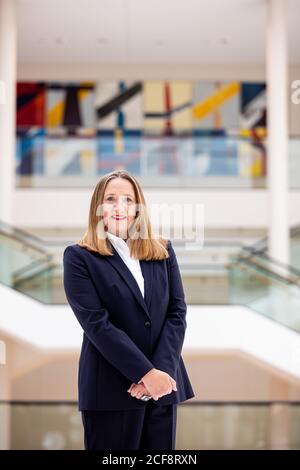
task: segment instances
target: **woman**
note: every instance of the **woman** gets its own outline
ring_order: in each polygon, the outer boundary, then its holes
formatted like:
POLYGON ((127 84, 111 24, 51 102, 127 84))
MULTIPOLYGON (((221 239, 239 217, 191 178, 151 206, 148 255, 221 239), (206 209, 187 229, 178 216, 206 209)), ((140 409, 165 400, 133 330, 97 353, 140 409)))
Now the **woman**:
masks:
POLYGON ((102 450, 124 449, 135 450, 175 450, 177 404, 195 396, 181 356, 186 326, 186 306, 181 278, 175 254, 170 240, 154 236, 148 215, 144 196, 140 184, 131 174, 125 171, 115 171, 103 176, 96 186, 90 203, 88 229, 82 239, 64 250, 64 286, 67 299, 83 330, 83 341, 79 363, 78 383, 79 387, 79 409, 82 413, 85 449, 102 450))

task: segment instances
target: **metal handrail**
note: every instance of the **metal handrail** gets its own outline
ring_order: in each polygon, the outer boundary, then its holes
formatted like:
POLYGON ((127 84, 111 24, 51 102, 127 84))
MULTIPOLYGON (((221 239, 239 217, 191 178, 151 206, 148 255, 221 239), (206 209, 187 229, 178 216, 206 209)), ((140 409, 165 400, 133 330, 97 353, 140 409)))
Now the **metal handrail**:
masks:
MULTIPOLYGON (((257 251, 250 246, 245 245, 242 249, 248 251, 249 251, 249 253, 248 257, 250 258, 254 256, 260 257, 266 260, 277 267, 284 268, 294 274, 300 279, 300 270, 291 265, 287 263, 284 263, 278 260, 276 260, 272 257, 268 255, 263 252, 257 251)), ((242 256, 242 253, 239 255, 242 256)))
MULTIPOLYGON (((259 265, 259 264, 254 262, 248 258, 240 258, 236 261, 239 263, 244 263, 250 265, 254 269, 258 269, 266 274, 270 277, 274 278, 277 280, 289 285, 293 285, 297 287, 298 288, 300 288, 300 278, 293 279, 288 277, 286 277, 264 266, 259 265)), ((227 267, 234 266, 235 262, 232 263, 227 265, 227 267)))

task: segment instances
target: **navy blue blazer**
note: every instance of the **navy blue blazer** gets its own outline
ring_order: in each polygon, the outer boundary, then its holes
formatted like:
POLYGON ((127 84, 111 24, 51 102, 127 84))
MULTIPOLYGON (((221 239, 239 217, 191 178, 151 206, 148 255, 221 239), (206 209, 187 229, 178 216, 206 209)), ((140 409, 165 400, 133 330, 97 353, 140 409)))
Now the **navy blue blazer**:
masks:
POLYGON ((186 305, 181 277, 175 253, 170 240, 168 240, 168 250, 170 258, 163 260, 139 260, 144 279, 145 294, 144 298, 132 273, 113 246, 113 256, 104 256, 75 244, 67 246, 63 253, 64 273, 64 287, 67 299, 83 330, 83 340, 79 363, 78 380, 79 410, 107 410, 134 409, 144 407, 148 403, 131 396, 127 391, 132 382, 137 383, 147 372, 154 367, 168 373, 176 382, 178 390, 153 401, 156 405, 174 404, 195 397, 181 354, 186 328, 186 305))

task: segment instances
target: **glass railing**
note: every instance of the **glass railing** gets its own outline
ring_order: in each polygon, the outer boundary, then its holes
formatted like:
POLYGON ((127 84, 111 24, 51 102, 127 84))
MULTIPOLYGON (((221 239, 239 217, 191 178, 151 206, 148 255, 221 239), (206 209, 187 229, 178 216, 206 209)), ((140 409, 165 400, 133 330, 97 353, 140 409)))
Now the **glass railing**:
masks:
POLYGON ((50 279, 57 268, 53 262, 53 256, 44 248, 40 239, 21 230, 1 222, 0 225, 0 283, 17 290, 38 300, 43 300, 45 298, 53 298, 52 293, 50 296, 50 279), (47 281, 47 294, 43 291, 42 286, 47 281))
POLYGON ((227 242, 219 240, 215 242, 209 241, 198 249, 188 250, 182 245, 174 245, 182 276, 186 296, 187 304, 236 304, 245 305, 257 311, 298 331, 300 326, 299 321, 300 269, 273 260, 263 252, 244 245, 237 241, 227 242), (287 305, 289 310, 285 312, 281 305, 287 305))
MULTIPOLYGON (((36 128, 29 130, 20 131, 17 140, 17 187, 93 187, 102 175, 117 168, 126 169, 139 178, 144 187, 169 187, 252 188, 266 188, 266 144, 265 137, 247 137, 234 133, 225 135, 222 130, 216 135, 189 135, 182 133, 178 135, 144 135, 140 132, 133 132, 116 138, 115 133, 92 135, 65 136, 61 135, 47 135, 43 129, 36 128)), ((289 137, 289 174, 290 188, 300 188, 300 137, 289 137)))
POLYGON ((228 265, 229 281, 229 303, 234 304, 245 305, 257 312, 281 324, 300 333, 300 272, 295 268, 273 260, 264 254, 259 254, 255 253, 250 250, 245 249, 239 255, 234 262, 228 265))
POLYGON ((36 300, 46 304, 66 304, 67 302, 63 286, 63 269, 61 265, 53 265, 41 267, 40 271, 23 279, 19 282, 15 288, 20 291, 36 300))
POLYGON ((300 270, 300 227, 298 226, 291 229, 290 244, 290 254, 291 264, 300 270))
POLYGON ((186 302, 191 305, 206 304, 222 305, 228 303, 228 273, 227 266, 241 250, 242 246, 241 242, 235 241, 218 240, 216 241, 206 241, 203 246, 191 245, 188 249, 185 243, 173 243, 179 265, 185 292, 186 302))
POLYGON ((0 268, 0 278, 1 282, 11 287, 15 287, 17 283, 22 277, 35 272, 50 261, 48 253, 39 246, 33 240, 16 233, 13 229, 2 223, 0 225, 0 255, 1 259, 0 268))
MULTIPOLYGON (((300 450, 300 402, 200 402, 194 401, 177 405, 177 419, 176 450, 240 450, 295 449, 300 450)), ((83 449, 83 431, 81 415, 77 408, 77 402, 0 402, 0 449, 25 450, 68 450, 83 449)))
MULTIPOLYGON (((219 241, 217 242, 207 242, 204 247, 200 246, 194 246, 188 249, 185 243, 173 243, 180 267, 185 290, 187 303, 192 304, 206 303, 221 304, 228 303, 228 275, 226 265, 241 248, 241 244, 234 242, 219 241), (216 290, 216 283, 219 288, 216 290)), ((13 266, 12 260, 19 260, 23 247, 19 240, 11 248, 9 239, 3 238, 3 259, 2 266, 3 274, 0 278, 1 282, 26 294, 41 302, 48 304, 67 304, 62 281, 63 273, 62 256, 65 245, 57 243, 51 254, 38 251, 36 256, 27 256, 22 264, 18 262, 18 266, 13 266)))
MULTIPOLYGON (((290 264, 294 267, 300 270, 300 226, 298 225, 290 228, 290 264)), ((252 251, 258 253, 267 253, 268 247, 268 236, 265 236, 252 245, 251 248, 252 251)))

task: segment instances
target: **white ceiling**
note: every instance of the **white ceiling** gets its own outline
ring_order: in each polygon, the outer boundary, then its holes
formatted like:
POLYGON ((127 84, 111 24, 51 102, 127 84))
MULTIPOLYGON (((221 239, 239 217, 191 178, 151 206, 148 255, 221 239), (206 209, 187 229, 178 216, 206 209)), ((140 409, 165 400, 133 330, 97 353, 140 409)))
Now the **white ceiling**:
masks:
MULTIPOLYGON (((18 44, 19 63, 43 63, 47 62, 70 63, 180 63, 245 63, 264 64, 265 43, 266 0, 17 0, 18 44)), ((289 63, 300 64, 300 0, 286 0, 288 4, 288 31, 289 63)))

